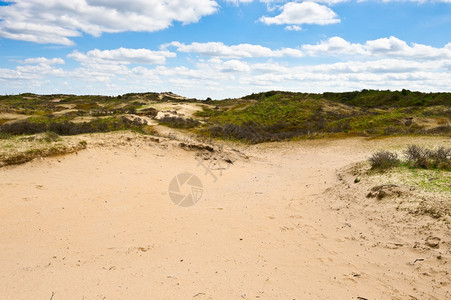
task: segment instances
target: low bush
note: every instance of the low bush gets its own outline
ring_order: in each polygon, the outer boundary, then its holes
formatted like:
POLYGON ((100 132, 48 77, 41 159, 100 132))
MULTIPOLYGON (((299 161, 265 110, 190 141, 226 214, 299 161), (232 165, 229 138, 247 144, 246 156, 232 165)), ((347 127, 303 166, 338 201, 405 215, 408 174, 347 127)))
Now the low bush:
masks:
POLYGON ((230 139, 235 140, 240 140, 252 143, 256 143, 263 142, 271 140, 271 135, 264 127, 253 123, 245 123, 242 125, 230 124, 212 126, 209 129, 210 133, 213 137, 217 137, 230 139))
POLYGON ((295 138, 293 137, 305 136, 312 132, 309 126, 299 127, 297 128, 283 122, 281 122, 271 125, 262 125, 252 122, 245 122, 241 125, 231 124, 217 125, 209 127, 208 130, 212 137, 216 137, 244 141, 250 143, 256 143, 280 141, 295 138))
POLYGON ((1 125, 0 128, 0 133, 6 134, 17 135, 30 134, 34 134, 43 132, 48 131, 47 124, 43 123, 37 123, 31 122, 27 120, 23 120, 25 121, 20 121, 8 124, 1 125))
POLYGON ((35 134, 45 132, 52 132, 56 134, 65 136, 70 135, 74 135, 87 133, 104 132, 131 129, 136 129, 143 125, 141 122, 124 118, 113 118, 95 119, 89 122, 76 123, 65 120, 60 122, 56 121, 44 122, 35 122, 28 120, 26 120, 0 126, 0 134, 25 135, 35 134))
POLYGON ((409 145, 407 149, 404 152, 409 164, 413 167, 424 168, 428 169, 433 168, 444 169, 451 170, 451 148, 446 148, 442 146, 435 150, 431 149, 424 148, 417 145, 409 145))
POLYGON ((451 134, 451 126, 447 125, 441 125, 434 128, 429 129, 425 131, 426 134, 437 135, 447 135, 451 134))
POLYGON ((415 145, 409 145, 405 151, 403 152, 406 160, 405 162, 401 162, 396 153, 385 151, 379 151, 375 153, 368 159, 372 169, 376 169, 383 170, 402 165, 406 165, 413 168, 436 169, 451 170, 451 148, 447 148, 442 146, 436 149, 429 149, 415 145))
POLYGON ((400 161, 397 154, 392 152, 386 151, 379 151, 375 153, 369 158, 369 160, 372 169, 378 169, 382 170, 391 168, 399 165, 400 161))
POLYGON ((201 124, 200 123, 199 121, 192 118, 187 118, 187 119, 179 117, 172 116, 172 117, 167 116, 162 118, 158 120, 160 124, 161 124, 174 128, 182 128, 187 129, 196 127, 201 124))
POLYGON ((153 118, 157 116, 158 112, 159 111, 151 107, 143 109, 142 109, 135 113, 138 115, 143 116, 147 116, 153 118))
POLYGON ((427 157, 428 156, 427 151, 423 148, 416 145, 409 145, 407 149, 408 150, 403 151, 408 161, 412 166, 416 167, 427 168, 429 165, 429 161, 427 157))

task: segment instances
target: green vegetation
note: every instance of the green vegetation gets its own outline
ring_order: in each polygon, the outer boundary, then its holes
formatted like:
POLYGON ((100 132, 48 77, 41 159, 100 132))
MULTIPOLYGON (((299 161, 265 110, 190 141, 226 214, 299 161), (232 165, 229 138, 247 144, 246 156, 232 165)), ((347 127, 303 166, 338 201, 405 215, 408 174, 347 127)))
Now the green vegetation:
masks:
POLYGON ((405 90, 398 92, 364 90, 360 92, 312 94, 271 91, 247 96, 242 99, 229 99, 221 101, 209 101, 210 105, 196 115, 205 119, 209 127, 202 132, 213 137, 252 142, 275 141, 300 137, 344 135, 381 136, 390 135, 423 134, 451 135, 451 93, 426 93, 412 92, 405 90))
POLYGON ((445 172, 436 169, 434 170, 421 169, 407 168, 405 173, 402 175, 403 181, 412 186, 416 186, 422 189, 427 191, 431 191, 444 192, 451 193, 451 184, 450 186, 451 178, 451 172, 445 172))
POLYGON ((393 91, 362 90, 357 92, 316 94, 273 91, 249 95, 239 99, 209 100, 202 101, 184 98, 171 93, 131 93, 115 97, 90 95, 81 96, 69 95, 42 95, 28 94, 0 96, 0 140, 13 135, 32 134, 49 131, 62 135, 120 130, 134 130, 138 132, 146 132, 145 123, 123 117, 130 114, 147 118, 155 118, 159 112, 154 105, 162 102, 177 103, 184 102, 203 103, 203 110, 196 113, 193 118, 177 117, 164 117, 157 122, 162 125, 182 129, 189 129, 207 137, 227 139, 253 143, 301 138, 312 138, 328 136, 367 136, 372 137, 392 135, 444 135, 451 136, 451 93, 428 93, 412 92, 407 90, 393 91))
POLYGON ((252 94, 243 98, 244 99, 254 99, 260 101, 274 96, 281 95, 285 97, 297 97, 312 98, 317 100, 322 99, 357 107, 374 108, 393 108, 410 107, 425 106, 450 105, 450 99, 451 95, 448 93, 430 93, 414 92, 404 89, 401 91, 391 91, 369 90, 363 89, 365 90, 359 91, 336 93, 328 92, 321 94, 295 93, 278 91, 271 91, 263 93, 252 94))
POLYGON ((389 151, 379 151, 373 154, 369 159, 370 164, 372 169, 383 170, 395 167, 407 167, 413 169, 417 168, 424 169, 446 170, 451 172, 451 148, 446 148, 442 146, 435 149, 429 149, 414 145, 409 145, 407 149, 403 152, 406 160, 402 161, 399 159, 397 154, 389 151))
POLYGON ((0 132, 0 140, 4 140, 9 139, 13 136, 11 134, 7 133, 0 132))
POLYGON ((74 135, 88 133, 103 132, 107 132, 121 130, 133 129, 137 130, 141 128, 141 123, 130 120, 124 117, 120 118, 116 117, 106 117, 108 118, 95 119, 89 122, 76 123, 65 120, 40 118, 38 119, 32 118, 4 125, 0 127, 0 133, 4 134, 19 135, 27 135, 45 132, 52 132, 59 135, 74 135))
POLYGON ((405 152, 409 166, 415 168, 436 169, 440 169, 451 170, 451 148, 446 148, 442 146, 435 150, 420 147, 416 145, 410 145, 405 152))
POLYGON ((174 117, 167 116, 169 117, 164 117, 158 120, 159 124, 161 124, 174 128, 180 128, 187 129, 196 127, 200 125, 199 121, 192 118, 188 118, 174 117))
POLYGON ((337 93, 325 93, 321 95, 326 99, 332 101, 346 104, 361 107, 373 108, 406 107, 431 106, 444 105, 450 105, 450 93, 430 93, 412 92, 405 89, 401 91, 387 91, 367 90, 363 90, 359 92, 337 93))
POLYGON ((0 166, 4 166, 17 164, 21 164, 32 160, 38 157, 45 157, 61 155, 67 154, 79 151, 86 148, 86 142, 81 142, 77 145, 69 147, 64 145, 55 145, 51 147, 46 147, 34 149, 30 149, 23 152, 19 152, 5 157, 0 157, 0 166))
POLYGON ((439 147, 432 149, 425 148, 414 145, 410 145, 403 152, 400 160, 396 153, 385 151, 380 151, 373 154, 369 159, 372 169, 366 174, 370 176, 363 179, 364 181, 375 184, 370 190, 366 198, 371 198, 376 197, 380 200, 384 198, 390 199, 392 203, 397 203, 397 210, 404 210, 411 214, 418 216, 429 216, 435 219, 441 219, 449 221, 451 216, 451 178, 451 148, 439 147))
POLYGON ((382 170, 391 168, 400 165, 400 161, 397 154, 387 151, 379 151, 375 153, 369 158, 369 160, 372 169, 377 169, 382 170))
POLYGON ((126 95, 118 97, 98 96, 48 95, 37 95, 28 93, 19 95, 0 96, 0 114, 6 113, 9 118, 0 118, 0 140, 17 135, 28 135, 45 132, 53 132, 59 135, 73 135, 85 133, 106 132, 120 130, 132 130, 143 132, 144 123, 124 117, 126 114, 155 115, 156 111, 145 107, 152 101, 157 101, 159 94, 153 93, 126 95))
POLYGON ((45 132, 39 134, 27 136, 11 136, 7 139, 0 140, 0 167, 28 162, 38 157, 44 157, 60 155, 76 152, 87 148, 87 142, 83 140, 64 140, 59 136, 52 132, 45 132))

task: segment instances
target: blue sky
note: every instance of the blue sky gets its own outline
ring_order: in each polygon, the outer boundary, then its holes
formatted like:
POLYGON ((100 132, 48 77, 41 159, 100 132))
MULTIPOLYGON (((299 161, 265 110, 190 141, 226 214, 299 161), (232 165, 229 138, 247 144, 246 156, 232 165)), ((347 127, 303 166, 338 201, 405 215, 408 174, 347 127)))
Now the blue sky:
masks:
POLYGON ((22 0, 18 1, 0 1, 0 94, 31 92, 43 94, 56 93, 117 95, 130 92, 171 91, 188 97, 205 98, 239 97, 250 93, 275 89, 306 92, 344 91, 367 89, 407 89, 423 91, 451 91, 451 0, 419 1, 359 1, 347 0, 297 1, 271 0, 58 0, 22 0))

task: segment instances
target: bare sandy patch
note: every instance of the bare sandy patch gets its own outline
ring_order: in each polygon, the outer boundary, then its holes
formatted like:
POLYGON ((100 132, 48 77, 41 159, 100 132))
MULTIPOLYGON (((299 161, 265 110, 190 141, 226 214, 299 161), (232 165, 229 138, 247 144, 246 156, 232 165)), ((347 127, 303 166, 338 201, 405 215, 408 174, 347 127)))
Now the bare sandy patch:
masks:
MULTIPOLYGON (((440 238, 439 248, 427 247, 418 236, 400 234, 395 222, 379 220, 382 212, 371 207, 386 207, 389 216, 403 211, 392 212, 393 207, 370 204, 378 200, 358 197, 367 188, 362 185, 353 193, 347 194, 347 184, 336 175, 349 165, 364 160, 373 152, 381 148, 402 148, 411 143, 436 144, 446 142, 444 138, 416 138, 320 140, 264 144, 247 147, 229 144, 209 150, 201 147, 183 147, 180 140, 120 133, 89 135, 87 150, 69 156, 36 160, 24 165, 0 169, 0 297, 10 299, 50 298, 54 293, 54 299, 152 298, 173 299, 445 299, 449 296, 449 237, 442 231, 432 236, 440 238), (168 187, 173 178, 184 172, 194 174, 202 183, 204 193, 196 205, 187 208, 174 205, 169 196, 168 187), (413 240, 419 240, 424 248, 412 248, 413 240)), ((415 226, 416 218, 411 214, 411 220, 399 226, 415 226)), ((429 243, 433 246, 438 240, 430 238, 429 243)))

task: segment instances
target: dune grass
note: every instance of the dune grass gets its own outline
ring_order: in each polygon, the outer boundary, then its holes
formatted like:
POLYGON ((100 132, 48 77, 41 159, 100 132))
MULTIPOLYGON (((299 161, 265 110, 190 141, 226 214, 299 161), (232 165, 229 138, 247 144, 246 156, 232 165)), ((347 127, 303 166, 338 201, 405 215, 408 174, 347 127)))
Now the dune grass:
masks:
POLYGON ((0 167, 17 164, 21 164, 32 160, 38 157, 45 157, 62 155, 76 152, 87 148, 87 142, 83 140, 76 140, 64 139, 52 132, 46 132, 41 134, 26 136, 11 136, 6 139, 0 140, 0 167))

